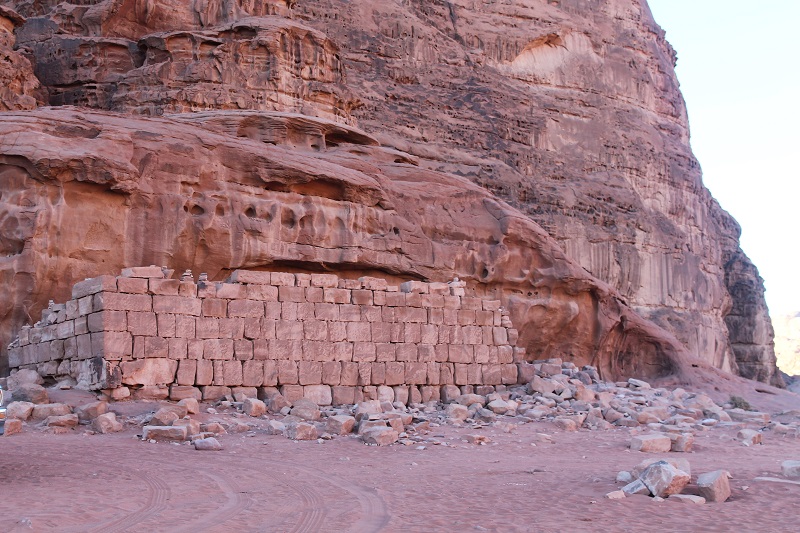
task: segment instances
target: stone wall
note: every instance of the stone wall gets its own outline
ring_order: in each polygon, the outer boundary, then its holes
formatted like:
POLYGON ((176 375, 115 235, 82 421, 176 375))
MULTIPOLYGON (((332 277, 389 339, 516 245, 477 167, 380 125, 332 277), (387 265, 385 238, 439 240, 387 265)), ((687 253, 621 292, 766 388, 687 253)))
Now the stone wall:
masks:
POLYGON ((102 276, 75 284, 69 302, 50 305, 36 326, 23 328, 8 350, 11 369, 35 368, 44 378, 73 381, 81 389, 106 390, 110 395, 181 399, 189 396, 211 400, 238 393, 250 396, 270 394, 274 389, 290 399, 306 396, 322 404, 343 404, 377 396, 379 386, 391 387, 396 401, 439 399, 441 386, 490 386, 516 383, 524 349, 514 347, 518 336, 499 301, 466 296, 465 282, 427 283, 412 281, 393 287, 381 278, 340 279, 335 275, 244 271, 236 270, 226 282, 194 281, 190 272, 171 280, 172 271, 153 266, 125 269, 120 277, 102 276))

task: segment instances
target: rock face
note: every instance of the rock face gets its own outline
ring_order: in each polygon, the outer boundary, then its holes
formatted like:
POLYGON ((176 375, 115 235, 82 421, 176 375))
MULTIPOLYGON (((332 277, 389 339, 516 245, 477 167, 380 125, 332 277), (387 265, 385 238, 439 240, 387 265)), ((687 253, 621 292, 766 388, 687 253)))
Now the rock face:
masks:
POLYGON ((74 104, 99 111, 66 108, 7 114, 0 127, 1 181, 0 229, 6 258, 0 268, 0 291, 9 305, 0 325, 3 349, 15 331, 52 298, 64 300, 73 282, 136 264, 164 264, 179 271, 189 267, 219 280, 235 268, 331 270, 346 278, 375 272, 400 278, 442 281, 457 275, 504 302, 531 358, 557 356, 598 366, 606 376, 654 376, 672 373, 686 352, 725 370, 780 385, 760 277, 738 247, 738 227, 702 186, 700 169, 689 148, 686 112, 673 70, 675 56, 643 1, 619 0, 502 3, 338 0, 220 0, 200 2, 112 0, 75 4, 46 0, 5 2, 29 19, 17 29, 17 48, 29 56, 52 105, 74 104), (137 118, 110 112, 127 112, 161 118, 137 118))
POLYGON ((33 72, 33 68, 30 62, 23 54, 14 50, 15 40, 14 29, 24 23, 24 19, 15 12, 7 7, 0 6, 0 111, 17 110, 29 110, 38 106, 37 98, 43 99, 39 81, 33 72))

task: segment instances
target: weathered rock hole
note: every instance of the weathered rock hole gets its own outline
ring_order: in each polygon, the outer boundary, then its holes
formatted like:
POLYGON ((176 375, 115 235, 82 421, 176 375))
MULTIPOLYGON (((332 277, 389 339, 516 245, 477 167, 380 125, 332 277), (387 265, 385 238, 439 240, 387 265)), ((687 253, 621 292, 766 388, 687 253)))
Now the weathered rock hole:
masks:
POLYGON ((251 206, 246 209, 245 214, 248 218, 256 218, 257 216, 256 210, 251 206))
POLYGON ((190 210, 191 215, 196 216, 200 216, 204 214, 205 214, 205 209, 198 205, 193 205, 190 210))
POLYGON ((219 205, 218 205, 215 210, 215 212, 216 216, 220 217, 224 217, 225 215, 225 211, 223 206, 219 205))
POLYGON ((281 216, 281 221, 282 225, 290 229, 294 228, 297 222, 296 217, 293 211, 289 209, 283 209, 281 216))
POLYGON ((300 194, 311 196, 321 197, 339 201, 343 200, 345 196, 344 187, 339 183, 327 180, 316 180, 305 183, 293 185, 290 191, 300 194))

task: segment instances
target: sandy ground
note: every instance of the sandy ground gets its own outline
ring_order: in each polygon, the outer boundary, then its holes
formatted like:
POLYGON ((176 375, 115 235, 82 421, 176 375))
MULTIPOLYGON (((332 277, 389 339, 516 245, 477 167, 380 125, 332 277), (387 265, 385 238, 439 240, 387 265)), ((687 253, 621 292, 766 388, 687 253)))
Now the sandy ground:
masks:
MULTIPOLYGON (((628 470, 652 455, 628 450, 629 430, 562 432, 546 421, 520 425, 504 423, 480 429, 447 427, 433 428, 428 437, 442 444, 380 447, 365 446, 355 437, 338 437, 330 441, 297 442, 258 431, 220 436, 224 451, 199 453, 189 445, 141 442, 134 427, 114 435, 87 435, 82 428, 58 436, 28 427, 22 434, 0 439, 0 531, 110 532, 115 531, 518 531, 548 532, 569 531, 799 531, 800 484, 755 481, 756 476, 780 477, 780 462, 800 458, 800 439, 765 433, 763 446, 746 447, 735 440, 736 428, 716 429, 697 435, 694 452, 676 455, 689 459, 694 474, 725 468, 732 473, 733 496, 728 502, 698 506, 637 496, 618 501, 606 500, 603 495, 620 487, 614 480, 618 470, 628 470), (465 437, 477 433, 492 439, 487 445, 467 444, 465 437), (541 440, 540 433, 552 436, 552 443, 541 440)), ((124 410, 153 409, 130 402, 124 410)))

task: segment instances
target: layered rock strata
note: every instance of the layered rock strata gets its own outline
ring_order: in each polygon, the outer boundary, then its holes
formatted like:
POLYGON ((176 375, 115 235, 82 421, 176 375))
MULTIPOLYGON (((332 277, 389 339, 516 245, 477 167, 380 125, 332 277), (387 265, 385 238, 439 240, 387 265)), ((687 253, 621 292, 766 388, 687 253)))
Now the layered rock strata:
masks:
MULTIPOLYGON (((628 362, 617 370, 630 373, 634 352, 646 352, 634 371, 662 373, 675 336, 691 353, 724 370, 779 384, 761 280, 738 246, 739 228, 703 187, 699 167, 689 148, 686 112, 674 73, 675 55, 643 2, 635 0, 472 2, 329 1, 225 0, 203 2, 108 0, 75 3, 19 0, 7 3, 29 18, 17 31, 17 48, 29 56, 54 105, 70 104, 150 115, 180 113, 152 123, 109 118, 110 129, 98 127, 101 115, 78 126, 70 119, 53 137, 69 153, 67 169, 54 170, 40 162, 34 191, 10 193, 13 213, 27 195, 43 194, 56 181, 95 182, 109 189, 121 213, 137 212, 138 219, 113 235, 146 247, 122 261, 93 244, 84 248, 87 265, 102 265, 106 273, 130 263, 154 262, 195 269, 203 256, 212 257, 209 272, 272 264, 274 250, 283 248, 279 261, 305 269, 372 270, 438 280, 464 276, 491 290, 501 291, 528 351, 581 359, 620 357, 628 362), (338 241, 339 253, 283 253, 312 245, 303 230, 274 242, 263 236, 257 251, 236 248, 252 240, 253 230, 234 236, 243 226, 229 218, 222 196, 243 191, 239 184, 219 186, 209 175, 220 168, 223 183, 238 164, 210 153, 217 137, 186 141, 187 126, 290 148, 286 160, 311 162, 306 151, 328 152, 321 159, 367 175, 404 200, 384 178, 395 179, 402 164, 415 165, 415 174, 401 169, 402 178, 418 184, 453 180, 471 196, 477 185, 518 210, 513 216, 535 221, 554 238, 543 251, 520 253, 547 259, 501 269, 492 246, 531 246, 499 239, 473 219, 479 239, 459 230, 465 213, 446 213, 457 229, 442 228, 438 201, 418 206, 411 218, 423 233, 417 244, 464 239, 463 264, 439 255, 430 260, 389 246, 376 261, 342 260, 355 250, 346 239, 338 241), (249 109, 301 113, 327 119, 286 128, 249 109), (141 224, 175 212, 178 228, 160 228, 162 236, 122 234, 141 224), (564 274, 557 269, 539 279, 547 263, 560 264, 568 258, 591 273, 551 282, 564 274), (161 137, 176 163, 167 166, 143 141, 144 132, 161 137), (193 216, 216 222, 188 231, 179 210, 185 201, 193 216), (168 204, 150 178, 152 172, 167 173, 168 204), (645 321, 635 318, 638 341, 630 341, 627 302, 645 321), (576 279, 601 279, 600 289, 553 289, 574 286, 576 279), (80 154, 86 142, 121 155, 80 154), (369 149, 348 149, 331 156, 329 149, 354 143, 369 149), (373 135, 332 125, 357 123, 373 135), (191 152, 210 165, 202 169, 189 160, 191 152), (522 328, 534 322, 544 330, 522 328), (170 128, 186 134, 163 135, 170 128)), ((371 188, 349 176, 317 181, 294 172, 288 179, 314 183, 309 190, 281 176, 287 166, 234 150, 225 155, 251 162, 249 184, 260 182, 265 190, 328 200, 353 202, 361 214, 373 209, 371 188)), ((2 329, 7 337, 31 309, 40 309, 56 283, 39 266, 4 279, 17 284, 2 329)), ((45 222, 28 220, 9 231, 13 248, 30 226, 45 222)), ((15 188, 26 179, 15 175, 5 187, 15 188)), ((7 134, 17 134, 18 118, 11 119, 7 134)), ((59 203, 57 198, 37 198, 33 204, 59 203)), ((80 278, 69 273, 58 290, 80 278)), ((339 235, 359 233, 346 224, 339 235)), ((75 265, 77 255, 60 258, 75 265)), ((67 239, 64 250, 79 249, 67 239)), ((12 149, 8 157, 27 159, 12 149)))
POLYGON ((98 390, 127 386, 148 395, 212 399, 231 394, 231 388, 281 387, 284 396, 325 394, 334 398, 334 404, 353 404, 359 386, 358 396, 377 386, 422 386, 437 390, 420 391, 425 397, 438 399, 440 385, 508 385, 518 383, 517 362, 524 361, 524 350, 512 347, 518 337, 499 301, 467 296, 462 282, 438 283, 408 282, 392 287, 384 279, 365 277, 355 280, 340 280, 337 275, 235 271, 228 283, 195 282, 189 273, 178 279, 166 278, 162 267, 127 268, 120 277, 105 276, 80 282, 73 287, 72 298, 63 304, 49 306, 36 326, 24 328, 10 350, 11 369, 35 369, 42 377, 55 380, 73 378, 79 388, 98 390))

